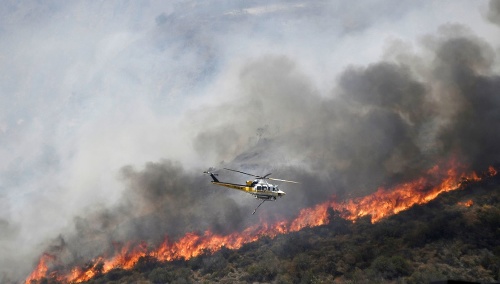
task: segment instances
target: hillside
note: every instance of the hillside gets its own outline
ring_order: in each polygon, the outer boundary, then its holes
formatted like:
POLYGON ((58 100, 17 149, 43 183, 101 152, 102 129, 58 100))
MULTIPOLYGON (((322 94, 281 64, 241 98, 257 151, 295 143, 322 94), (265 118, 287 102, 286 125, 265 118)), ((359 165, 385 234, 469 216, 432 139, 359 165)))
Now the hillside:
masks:
MULTIPOLYGON (((369 216, 352 223, 339 217, 339 212, 330 211, 330 224, 272 238, 264 237, 237 250, 222 249, 212 254, 207 253, 188 261, 160 262, 153 257, 142 257, 132 270, 114 269, 105 274, 98 275, 86 283, 209 283, 213 282, 228 283, 266 282, 271 283, 342 283, 346 282, 365 283, 421 283, 443 279, 455 279, 484 282, 500 281, 500 177, 491 177, 480 182, 463 185, 463 189, 443 194, 431 202, 417 206, 376 223, 372 224, 369 216)), ((42 279, 41 283, 58 283, 50 279, 42 279)))

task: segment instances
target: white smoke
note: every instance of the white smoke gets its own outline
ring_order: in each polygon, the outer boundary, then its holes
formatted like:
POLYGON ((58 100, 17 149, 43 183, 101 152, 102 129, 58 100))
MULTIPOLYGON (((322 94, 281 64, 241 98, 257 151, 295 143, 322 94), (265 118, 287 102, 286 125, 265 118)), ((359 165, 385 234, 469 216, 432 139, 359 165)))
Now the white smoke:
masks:
MULTIPOLYGON (((425 36, 434 33, 443 25, 460 25, 497 51, 499 46, 498 27, 485 20, 485 15, 496 22, 495 5, 484 1, 448 1, 418 3, 411 1, 380 0, 371 2, 348 3, 343 1, 279 1, 269 4, 265 1, 147 1, 126 3, 119 1, 44 1, 4 1, 0 8, 0 280, 21 279, 29 272, 49 241, 60 234, 71 234, 74 230, 74 218, 92 210, 116 206, 121 200, 126 185, 120 178, 122 166, 131 165, 140 169, 147 162, 164 158, 180 162, 188 172, 231 161, 253 144, 259 150, 258 137, 278 137, 277 133, 293 133, 294 129, 284 129, 283 125, 301 128, 301 122, 322 98, 331 97, 337 87, 337 79, 347 66, 367 66, 384 58, 394 60, 397 55, 390 50, 401 50, 400 46, 413 48, 415 52, 399 52, 398 61, 429 63, 417 58, 426 54, 418 47, 436 42, 425 36), (314 97, 314 101, 265 96, 276 90, 299 96, 300 91, 314 97), (290 116, 272 117, 272 110, 284 106, 297 113, 294 123, 280 121, 290 116), (283 82, 266 81, 265 86, 254 81, 262 78, 251 74, 271 69, 270 78, 283 78, 283 82), (258 102, 268 104, 261 119, 258 102), (227 106, 220 116, 215 111, 221 106, 227 106), (283 77, 277 76, 275 72, 291 72, 283 77), (255 113, 255 117, 237 114, 245 112, 255 113)), ((286 144, 285 148, 277 148, 268 156, 283 165, 309 166, 307 152, 288 152, 297 149, 296 144, 286 144)), ((494 61, 491 70, 499 70, 494 61)))

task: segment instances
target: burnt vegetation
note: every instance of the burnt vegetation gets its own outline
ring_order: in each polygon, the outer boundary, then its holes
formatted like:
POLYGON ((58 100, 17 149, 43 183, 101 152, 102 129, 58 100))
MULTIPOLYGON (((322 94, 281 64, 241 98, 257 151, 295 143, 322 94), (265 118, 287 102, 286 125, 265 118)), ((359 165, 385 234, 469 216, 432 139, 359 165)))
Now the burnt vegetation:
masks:
MULTIPOLYGON (((207 252, 194 259, 160 263, 154 256, 141 257, 132 270, 116 268, 106 273, 100 273, 86 283, 243 283, 256 282, 279 283, 329 283, 333 281, 363 283, 424 283, 435 280, 452 279, 486 282, 500 281, 500 177, 492 177, 477 183, 465 184, 463 189, 443 194, 428 204, 415 206, 405 211, 376 223, 372 224, 369 216, 359 219, 355 223, 342 219, 337 211, 329 210, 330 224, 278 236, 273 239, 264 237, 237 250, 221 249, 214 253, 207 252), (466 205, 465 201, 470 201, 474 204, 466 205)), ((38 283, 58 283, 55 279, 45 278, 38 283)))

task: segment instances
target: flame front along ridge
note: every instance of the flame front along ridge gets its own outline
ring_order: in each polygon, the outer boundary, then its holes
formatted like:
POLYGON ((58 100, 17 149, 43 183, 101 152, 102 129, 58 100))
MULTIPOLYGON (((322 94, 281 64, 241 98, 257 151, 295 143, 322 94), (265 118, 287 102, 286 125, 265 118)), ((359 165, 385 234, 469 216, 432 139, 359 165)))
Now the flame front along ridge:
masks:
MULTIPOLYGON (((170 261, 178 259, 188 259, 198 256, 207 251, 214 252, 223 247, 230 249, 237 249, 248 243, 253 242, 264 236, 272 238, 280 234, 295 232, 307 227, 314 227, 329 224, 328 210, 331 209, 339 211, 342 218, 353 221, 370 214, 372 223, 405 210, 417 204, 423 204, 435 199, 440 193, 456 190, 465 182, 482 180, 483 179, 474 172, 467 174, 459 171, 460 167, 456 162, 452 161, 443 166, 435 166, 426 172, 422 177, 401 184, 388 189, 380 188, 373 194, 340 202, 330 200, 311 207, 302 209, 295 219, 279 221, 271 225, 266 223, 251 226, 243 231, 225 235, 215 234, 208 230, 203 233, 189 232, 176 241, 172 242, 167 238, 155 250, 148 249, 145 244, 128 244, 122 247, 121 252, 110 258, 99 257, 90 262, 93 264, 84 268, 80 267, 73 267, 69 272, 49 271, 50 263, 57 260, 55 256, 48 254, 43 254, 34 270, 26 280, 27 284, 45 277, 52 277, 62 282, 75 283, 86 281, 100 273, 105 273, 115 268, 131 269, 141 257, 152 256, 161 261, 170 261), (437 185, 432 185, 430 181, 437 178, 441 180, 437 185)), ((483 176, 493 176, 497 174, 497 170, 490 166, 488 172, 483 176)))

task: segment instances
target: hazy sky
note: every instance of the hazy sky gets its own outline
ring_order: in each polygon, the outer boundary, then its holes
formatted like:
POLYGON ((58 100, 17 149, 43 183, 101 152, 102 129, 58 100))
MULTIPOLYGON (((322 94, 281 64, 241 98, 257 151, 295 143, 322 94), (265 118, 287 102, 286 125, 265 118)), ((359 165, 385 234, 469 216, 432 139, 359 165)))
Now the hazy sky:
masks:
MULTIPOLYGON (((165 159, 179 163, 190 174, 234 159, 249 149, 249 145, 266 135, 279 141, 279 133, 294 133, 311 110, 317 108, 307 99, 290 102, 284 97, 265 97, 266 90, 280 89, 290 93, 301 90, 320 99, 336 96, 347 86, 341 75, 348 68, 364 68, 382 60, 412 63, 411 75, 419 80, 426 78, 417 72, 434 61, 430 53, 449 34, 466 34, 488 46, 489 74, 499 74, 498 57, 500 47, 498 5, 484 1, 411 1, 389 0, 367 1, 202 1, 20 1, 2 0, 0 4, 0 279, 18 279, 27 274, 50 239, 72 232, 74 219, 90 210, 115 206, 123 195, 125 185, 122 168, 129 165, 141 172, 146 162, 158 162, 165 159), (296 116, 283 116, 281 108, 295 109, 296 116), (281 83, 275 73, 286 73, 287 79, 281 83), (259 109, 265 109, 266 120, 259 119, 259 109)), ((298 166, 314 170, 307 148, 291 145, 268 155, 276 159, 276 166, 298 166)), ((308 144, 299 138, 301 145, 308 144)))

